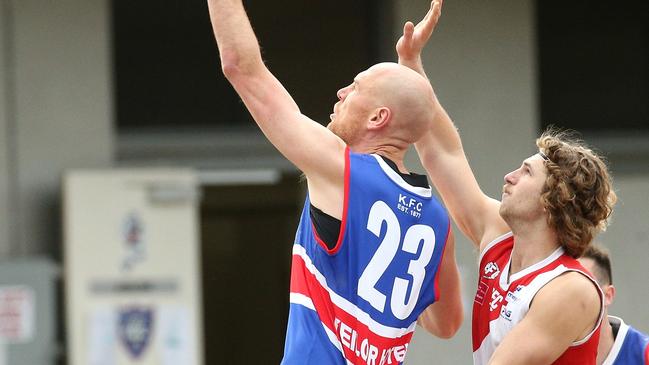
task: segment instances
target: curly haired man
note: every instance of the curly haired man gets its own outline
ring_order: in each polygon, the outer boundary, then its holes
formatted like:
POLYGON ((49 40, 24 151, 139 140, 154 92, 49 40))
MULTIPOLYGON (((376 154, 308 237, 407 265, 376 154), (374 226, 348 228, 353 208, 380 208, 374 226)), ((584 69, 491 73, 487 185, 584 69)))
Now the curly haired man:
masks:
MULTIPOLYGON (((467 161, 457 129, 438 101, 431 115, 435 122, 427 134, 415 144, 422 162, 457 225, 480 251, 478 287, 473 306, 473 355, 475 364, 595 364, 600 327, 604 310, 602 292, 597 283, 576 259, 588 248, 594 235, 605 227, 616 198, 607 166, 597 154, 565 133, 546 131, 536 142, 538 152, 524 160, 520 166, 505 176, 501 200, 492 199, 482 192, 467 161)), ((424 74, 420 53, 430 36, 439 16, 440 0, 434 0, 425 18, 416 26, 406 22, 403 36, 396 45, 400 63, 424 74)))

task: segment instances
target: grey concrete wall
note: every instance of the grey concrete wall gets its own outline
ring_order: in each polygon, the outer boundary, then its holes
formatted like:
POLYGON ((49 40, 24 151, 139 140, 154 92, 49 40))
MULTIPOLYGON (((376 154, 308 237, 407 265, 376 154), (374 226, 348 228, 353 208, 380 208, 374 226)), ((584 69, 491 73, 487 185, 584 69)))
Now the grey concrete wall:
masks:
MULTIPOLYGON (((11 189, 8 193, 16 202, 9 211, 12 234, 10 239, 6 223, 0 227, 0 237, 8 237, 0 246, 14 256, 52 253, 58 247, 60 240, 60 215, 59 210, 60 178, 63 171, 70 167, 105 167, 112 163, 112 119, 111 70, 109 14, 106 0, 70 0, 45 2, 36 0, 3 1, 3 59, 11 64, 2 68, 5 77, 0 80, 0 91, 5 94, 3 101, 12 103, 0 117, 0 137, 10 141, 3 145, 3 160, 0 172, 7 172, 0 181, 0 189, 11 189), (7 162, 12 168, 7 171, 7 162)), ((10 205, 5 198, 0 204, 4 212, 10 205)))
POLYGON ((6 5, 6 1, 0 4, 0 218, 0 252, 0 257, 7 256, 10 254, 10 243, 12 235, 10 231, 11 224, 14 219, 13 215, 10 214, 11 198, 10 192, 12 183, 11 176, 11 167, 14 160, 12 155, 11 140, 11 136, 13 128, 10 108, 12 92, 11 73, 9 66, 11 63, 11 44, 12 26, 10 10, 6 5))
POLYGON ((615 208, 609 228, 596 239, 607 247, 611 253, 614 285, 616 289, 616 296, 609 310, 610 314, 622 317, 629 324, 644 332, 649 334, 649 273, 647 269, 649 262, 649 175, 645 174, 615 175, 615 188, 618 195, 618 202, 615 208))

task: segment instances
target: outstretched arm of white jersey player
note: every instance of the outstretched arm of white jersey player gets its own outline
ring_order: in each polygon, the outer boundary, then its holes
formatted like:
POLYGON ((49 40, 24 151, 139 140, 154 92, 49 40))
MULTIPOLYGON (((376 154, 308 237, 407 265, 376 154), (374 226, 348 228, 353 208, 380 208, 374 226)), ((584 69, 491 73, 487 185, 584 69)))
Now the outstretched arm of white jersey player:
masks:
POLYGON ((403 33, 396 45, 397 54, 399 58, 398 63, 410 68, 426 77, 421 57, 421 52, 431 36, 434 29, 437 24, 441 13, 443 0, 433 0, 428 11, 420 22, 415 26, 410 20, 404 24, 403 33))
MULTIPOLYGON (((440 194, 453 219, 461 230, 474 244, 482 249, 494 238, 508 231, 508 227, 499 215, 499 202, 486 196, 480 188, 468 163, 458 131, 441 104, 437 101, 435 105, 437 110, 429 114, 435 117, 432 128, 415 145, 421 161, 437 190, 440 194)), ((430 8, 422 20, 416 25, 411 22, 405 22, 402 36, 396 46, 400 64, 410 68, 426 77, 421 57, 421 53, 431 36, 440 18, 443 0, 432 0, 430 8)))
POLYGON ((442 338, 450 338, 455 335, 463 320, 463 311, 461 299, 461 289, 458 269, 455 257, 455 247, 453 232, 450 230, 441 264, 438 281, 439 297, 437 301, 429 306, 419 317, 417 321, 419 325, 435 336, 442 338))
POLYGON ((312 200, 336 202, 334 207, 326 206, 319 206, 323 211, 340 219, 342 215, 345 159, 345 144, 340 138, 324 127, 302 114, 293 99, 282 85, 267 68, 262 60, 260 49, 241 0, 208 0, 209 12, 215 37, 218 45, 223 73, 239 95, 259 127, 271 143, 289 160, 306 175, 312 200))
POLYGON ((526 316, 513 328, 496 349, 490 360, 489 365, 538 365, 551 364, 558 358, 575 342, 583 339, 598 325, 601 314, 601 299, 594 284, 582 274, 575 272, 568 272, 552 280, 537 293, 526 316))
POLYGON ((441 197, 453 220, 464 235, 472 241, 482 251, 491 240, 511 230, 499 214, 500 202, 491 198, 482 191, 468 162, 458 130, 442 106, 436 101, 437 111, 430 114, 435 116, 433 126, 415 145, 418 155, 432 182, 441 197))

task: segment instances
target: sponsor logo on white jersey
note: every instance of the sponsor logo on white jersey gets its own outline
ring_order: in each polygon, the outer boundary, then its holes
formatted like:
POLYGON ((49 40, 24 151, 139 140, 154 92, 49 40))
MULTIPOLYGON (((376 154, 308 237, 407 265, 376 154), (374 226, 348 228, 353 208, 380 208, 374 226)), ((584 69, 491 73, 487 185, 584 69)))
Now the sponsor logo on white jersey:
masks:
POLYGON ((515 290, 507 292, 506 298, 507 302, 513 302, 518 300, 517 294, 526 286, 520 285, 518 285, 515 290))

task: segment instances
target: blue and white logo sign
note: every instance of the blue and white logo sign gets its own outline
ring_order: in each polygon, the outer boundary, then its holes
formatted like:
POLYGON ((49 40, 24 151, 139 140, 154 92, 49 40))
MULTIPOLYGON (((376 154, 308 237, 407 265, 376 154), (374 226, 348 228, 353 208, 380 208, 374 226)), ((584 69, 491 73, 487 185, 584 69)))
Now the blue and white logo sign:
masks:
POLYGON ((135 359, 139 358, 143 353, 149 344, 152 336, 153 324, 153 310, 149 308, 137 308, 133 307, 124 309, 119 311, 118 337, 130 355, 135 359))

